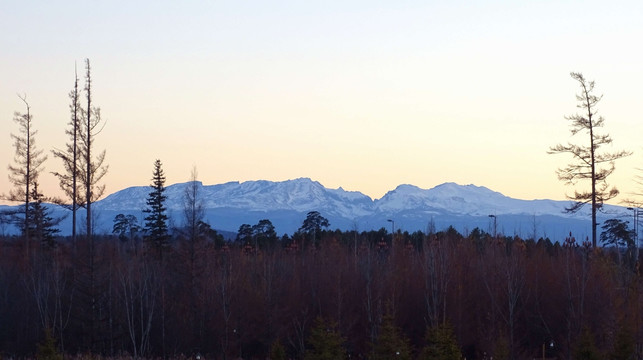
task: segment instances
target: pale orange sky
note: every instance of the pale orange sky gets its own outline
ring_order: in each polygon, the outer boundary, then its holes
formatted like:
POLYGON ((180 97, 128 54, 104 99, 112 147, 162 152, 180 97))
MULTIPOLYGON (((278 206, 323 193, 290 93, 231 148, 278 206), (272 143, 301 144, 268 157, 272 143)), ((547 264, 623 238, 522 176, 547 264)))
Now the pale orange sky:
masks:
MULTIPOLYGON (((579 71, 596 81, 598 94, 605 94, 599 109, 614 140, 614 149, 634 150, 634 155, 617 163, 617 171, 609 180, 627 195, 638 187, 632 180, 642 162, 640 140, 643 124, 638 106, 643 95, 643 52, 639 44, 643 34, 643 6, 640 2, 554 1, 531 4, 507 1, 449 2, 401 1, 248 2, 244 1, 64 2, 26 1, 0 5, 0 116, 4 141, 0 142, 0 163, 12 164, 14 151, 8 134, 17 132, 12 113, 24 109, 16 93, 26 93, 34 116, 38 147, 47 150, 64 145, 68 117, 68 94, 73 84, 75 62, 82 74, 84 57, 91 58, 95 104, 101 107, 106 126, 97 138, 96 149, 106 149, 109 172, 104 180, 108 194, 129 186, 149 185, 154 159, 162 159, 168 184, 187 181, 194 165, 205 184, 264 179, 276 181, 308 176, 328 187, 360 191, 376 199, 403 182, 427 188, 449 181, 485 186, 513 197, 562 199, 574 189, 559 182, 554 172, 571 158, 546 154, 549 147, 561 142, 586 140, 580 134, 571 139, 564 116, 575 113, 578 84, 568 76, 570 71, 579 71)), ((45 194, 58 195, 57 181, 48 172, 60 170, 60 162, 50 155, 40 179, 45 194)), ((0 176, 0 193, 7 193, 11 187, 6 176, 0 176)))

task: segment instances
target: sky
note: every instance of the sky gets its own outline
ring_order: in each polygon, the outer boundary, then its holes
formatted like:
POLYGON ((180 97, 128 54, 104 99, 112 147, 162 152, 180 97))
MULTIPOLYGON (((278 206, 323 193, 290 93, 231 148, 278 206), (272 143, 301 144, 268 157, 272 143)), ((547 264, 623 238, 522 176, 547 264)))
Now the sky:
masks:
MULTIPOLYGON (((50 155, 51 148, 64 148, 75 66, 82 75, 85 57, 91 60, 94 104, 100 107, 105 126, 96 139, 95 150, 107 150, 106 195, 130 186, 150 185, 155 158, 162 161, 168 184, 188 181, 193 167, 204 184, 254 180, 282 181, 306 176, 328 187, 362 192, 376 199, 403 183, 428 188, 447 182, 479 185, 519 199, 558 199, 590 185, 565 186, 554 172, 571 161, 571 156, 546 154, 550 146, 570 141, 586 145, 588 135, 571 136, 566 116, 577 112, 575 96, 580 88, 568 73, 581 72, 596 83, 596 94, 604 94, 598 109, 614 142, 606 151, 629 150, 633 155, 618 162, 609 182, 622 190, 617 203, 643 188, 634 181, 643 166, 643 115, 639 106, 643 97, 643 21, 643 1, 333 1, 24 1, 0 3, 0 145, 0 167, 13 164, 14 149, 9 135, 19 131, 12 119, 14 111, 25 111, 18 94, 26 94, 35 121, 37 147, 50 154, 38 182, 45 195, 61 195, 52 171, 61 171, 61 161, 50 155)), ((12 186, 3 174, 0 178, 0 193, 8 193, 12 186)))

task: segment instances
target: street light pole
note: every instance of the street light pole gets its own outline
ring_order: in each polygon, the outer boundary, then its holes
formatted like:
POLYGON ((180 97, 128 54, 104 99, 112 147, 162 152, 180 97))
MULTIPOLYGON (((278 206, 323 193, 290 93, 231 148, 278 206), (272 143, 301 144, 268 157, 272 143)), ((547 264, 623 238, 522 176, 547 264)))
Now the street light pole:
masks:
POLYGON ((496 215, 488 215, 488 217, 493 218, 494 224, 494 238, 498 237, 497 236, 497 219, 496 215))
POLYGON ((389 219, 386 221, 391 222, 392 231, 391 232, 392 236, 391 241, 391 249, 395 248, 394 247, 394 241, 395 227, 395 223, 393 219, 389 219))
POLYGON ((634 227, 635 236, 634 240, 636 249, 635 252, 635 257, 638 261, 639 253, 638 230, 638 218, 640 213, 639 210, 641 210, 637 207, 629 207, 626 209, 634 211, 633 212, 633 216, 634 222, 633 228, 634 227))

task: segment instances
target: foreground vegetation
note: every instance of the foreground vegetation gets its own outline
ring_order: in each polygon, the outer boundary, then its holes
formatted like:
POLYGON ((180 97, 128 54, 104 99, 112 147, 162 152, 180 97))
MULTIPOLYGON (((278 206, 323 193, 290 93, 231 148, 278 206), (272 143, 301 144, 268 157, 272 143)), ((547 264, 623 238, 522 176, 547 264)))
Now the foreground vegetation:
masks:
POLYGON ((53 354, 93 354, 105 356, 172 357, 199 355, 209 358, 277 358, 318 359, 349 355, 353 358, 385 359, 399 353, 400 358, 440 359, 463 356, 469 359, 530 359, 535 357, 631 359, 637 350, 640 359, 643 334, 643 281, 633 251, 611 251, 577 243, 573 236, 558 244, 542 239, 538 241, 490 235, 477 229, 464 237, 452 228, 439 233, 396 233, 394 238, 385 230, 366 232, 322 231, 312 237, 301 232, 276 242, 222 242, 216 234, 205 232, 195 236, 174 235, 161 256, 151 244, 123 236, 93 237, 93 241, 60 239, 52 246, 11 237, 0 242, 0 348, 5 356, 34 356, 48 349, 53 354))

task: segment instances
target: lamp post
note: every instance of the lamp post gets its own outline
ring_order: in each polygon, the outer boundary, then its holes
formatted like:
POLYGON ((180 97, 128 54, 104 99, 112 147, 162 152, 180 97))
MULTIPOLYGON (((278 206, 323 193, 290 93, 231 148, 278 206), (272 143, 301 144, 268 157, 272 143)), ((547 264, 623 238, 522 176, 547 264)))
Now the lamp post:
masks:
POLYGON ((395 227, 395 223, 393 219, 389 219, 386 221, 391 222, 391 226, 392 230, 391 231, 392 236, 391 241, 391 249, 395 248, 394 247, 394 239, 395 227))
POLYGON ((636 247, 635 253, 635 257, 638 261, 639 253, 638 232, 638 226, 639 208, 637 207, 628 207, 627 209, 633 211, 633 215, 634 225, 633 224, 635 235, 634 241, 635 243, 635 249, 636 247))
POLYGON ((493 230, 494 232, 494 240, 497 236, 497 219, 496 215, 489 214, 488 217, 493 218, 494 224, 493 230))

